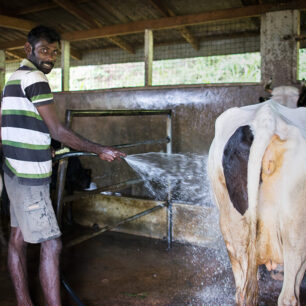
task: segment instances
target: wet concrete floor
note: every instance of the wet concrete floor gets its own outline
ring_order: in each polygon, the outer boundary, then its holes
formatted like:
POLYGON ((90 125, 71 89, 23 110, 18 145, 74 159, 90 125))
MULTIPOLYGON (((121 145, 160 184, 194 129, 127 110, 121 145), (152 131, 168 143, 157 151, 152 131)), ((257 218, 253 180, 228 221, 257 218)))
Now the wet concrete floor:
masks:
MULTIPOLYGON (((167 243, 163 241, 139 237, 113 232, 108 232, 68 249, 64 250, 62 254, 62 271, 66 281, 80 299, 84 305, 92 306, 103 305, 234 305, 234 282, 231 269, 223 244, 217 241, 212 248, 191 246, 174 243, 171 249, 167 251, 167 243)), ((263 267, 260 271, 260 296, 259 305, 275 305, 283 282, 273 280, 263 267)), ((39 259, 39 247, 31 245, 28 253, 30 288, 36 306, 44 305, 37 276, 37 263, 39 259)), ((5 255, 1 255, 0 262, 0 306, 11 306, 16 305, 13 289, 9 279, 5 261, 5 255)), ((77 305, 62 285, 62 297, 64 306, 77 305)), ((302 299, 302 305, 306 305, 306 281, 304 277, 301 295, 302 299)))

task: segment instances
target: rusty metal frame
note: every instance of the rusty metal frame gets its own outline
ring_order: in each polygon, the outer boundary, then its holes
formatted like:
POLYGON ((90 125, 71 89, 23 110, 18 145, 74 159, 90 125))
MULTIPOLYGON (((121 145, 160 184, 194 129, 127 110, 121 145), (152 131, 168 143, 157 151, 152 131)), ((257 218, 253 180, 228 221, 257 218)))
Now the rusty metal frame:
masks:
MULTIPOLYGON (((168 109, 166 110, 66 110, 66 117, 65 122, 66 126, 70 128, 74 117, 90 117, 113 116, 135 116, 158 115, 167 115, 166 130, 167 135, 166 138, 154 140, 147 140, 140 142, 134 143, 113 145, 114 148, 122 148, 133 147, 145 144, 156 144, 165 143, 167 144, 166 151, 168 154, 172 154, 172 111, 168 109)), ((66 247, 80 243, 104 232, 115 228, 125 223, 136 219, 162 208, 167 207, 167 236, 168 248, 171 248, 172 242, 172 213, 171 192, 170 183, 167 198, 167 199, 164 203, 156 205, 156 206, 125 219, 113 226, 107 226, 92 234, 80 237, 68 243, 66 247)), ((55 157, 54 160, 59 160, 58 173, 55 198, 56 212, 58 223, 61 224, 63 205, 68 200, 74 199, 70 197, 64 198, 64 190, 68 160, 69 157, 74 156, 97 156, 93 153, 79 152, 68 152, 55 157)), ((118 184, 120 186, 125 184, 130 185, 140 182, 136 180, 132 180, 127 182, 118 184)), ((82 193, 81 197, 96 193, 96 191, 91 192, 82 193)), ((119 186, 107 186, 108 188, 113 189, 119 186)))

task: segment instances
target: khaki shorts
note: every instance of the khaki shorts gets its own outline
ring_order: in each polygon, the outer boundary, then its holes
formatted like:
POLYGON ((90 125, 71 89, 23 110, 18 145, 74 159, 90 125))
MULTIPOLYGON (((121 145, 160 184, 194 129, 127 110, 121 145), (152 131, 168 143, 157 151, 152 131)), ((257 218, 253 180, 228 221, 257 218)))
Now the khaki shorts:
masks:
POLYGON ((4 173, 4 180, 10 202, 10 209, 11 227, 19 227, 23 235, 24 241, 31 243, 41 243, 41 242, 59 237, 61 234, 53 208, 50 197, 49 185, 33 186, 21 185, 15 175, 13 178, 4 173))

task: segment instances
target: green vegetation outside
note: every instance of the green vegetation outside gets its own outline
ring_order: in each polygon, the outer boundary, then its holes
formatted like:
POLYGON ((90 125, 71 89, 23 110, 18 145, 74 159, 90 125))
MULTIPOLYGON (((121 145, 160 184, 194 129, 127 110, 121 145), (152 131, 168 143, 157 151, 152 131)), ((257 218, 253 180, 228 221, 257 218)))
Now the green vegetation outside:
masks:
MULTIPOLYGON (((154 61, 153 66, 153 86, 166 85, 233 83, 260 82, 260 67, 261 63, 260 58, 260 52, 250 53, 231 55, 190 58, 154 61)), ((144 62, 137 62, 135 63, 130 63, 103 65, 97 65, 73 67, 70 68, 70 91, 133 87, 139 87, 144 86, 144 62)), ((61 91, 61 69, 57 68, 52 70, 48 77, 52 91, 61 91)), ((300 49, 299 56, 298 80, 306 79, 306 49, 300 49)), ((7 80, 10 74, 6 74, 7 80)))

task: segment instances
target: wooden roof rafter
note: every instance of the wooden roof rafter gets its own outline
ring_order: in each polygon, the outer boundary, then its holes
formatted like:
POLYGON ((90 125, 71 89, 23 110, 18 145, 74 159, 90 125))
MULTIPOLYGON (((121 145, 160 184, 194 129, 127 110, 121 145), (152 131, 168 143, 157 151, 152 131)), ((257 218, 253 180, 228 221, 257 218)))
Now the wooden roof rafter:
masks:
MULTIPOLYGON (((86 25, 90 28, 103 28, 102 24, 87 13, 76 6, 76 4, 69 0, 53 0, 56 4, 64 9, 68 12, 70 13, 80 20, 86 25)), ((135 53, 134 48, 119 37, 108 37, 107 39, 114 44, 121 48, 130 53, 135 53)))
POLYGON ((17 61, 23 60, 21 59, 23 58, 13 52, 6 50, 5 52, 8 56, 12 57, 17 61))
POLYGON ((179 28, 183 26, 188 26, 204 24, 221 21, 226 21, 235 19, 256 17, 271 11, 275 11, 293 9, 306 10, 306 0, 298 0, 286 3, 273 3, 243 7, 219 10, 215 11, 209 11, 201 13, 162 18, 158 19, 136 21, 124 24, 120 24, 108 26, 101 28, 86 30, 67 32, 62 33, 64 39, 71 41, 78 41, 101 38, 132 34, 144 32, 145 29, 158 30, 172 29, 179 28))
MULTIPOLYGON (((55 2, 51 1, 47 2, 45 2, 34 5, 28 6, 27 7, 15 10, 14 13, 16 16, 25 15, 31 13, 35 13, 51 9, 57 8, 58 6, 55 2)), ((74 2, 78 3, 82 3, 90 1, 91 0, 77 0, 74 2)))
MULTIPOLYGON (((25 45, 26 37, 24 40, 22 39, 11 41, 6 42, 4 43, 0 43, 0 50, 5 50, 5 51, 8 55, 8 52, 15 50, 19 50, 24 48, 24 43, 25 45)), ((75 49, 71 49, 70 52, 72 54, 70 54, 72 58, 77 60, 81 60, 82 56, 82 54, 76 50, 75 49)))
POLYGON ((14 17, 5 15, 0 15, 0 27, 2 27, 17 30, 25 32, 31 31, 30 30, 37 25, 36 23, 29 20, 14 17))
MULTIPOLYGON (((198 51, 199 49, 199 43, 198 39, 194 37, 188 28, 184 26, 181 26, 183 27, 177 29, 180 33, 183 38, 196 50, 198 51)), ((163 1, 159 0, 149 0, 152 5, 165 17, 175 17, 176 15, 170 8, 166 7, 165 3, 163 1)))

